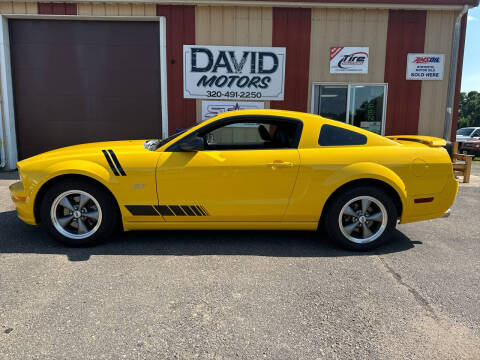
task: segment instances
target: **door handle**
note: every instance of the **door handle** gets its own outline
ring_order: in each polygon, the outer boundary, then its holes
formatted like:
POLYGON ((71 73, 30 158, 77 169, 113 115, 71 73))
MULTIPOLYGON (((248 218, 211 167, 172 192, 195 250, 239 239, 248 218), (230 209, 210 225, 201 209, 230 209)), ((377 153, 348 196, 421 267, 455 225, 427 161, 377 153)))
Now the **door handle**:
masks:
POLYGON ((276 161, 266 164, 273 167, 292 167, 295 165, 292 162, 276 161))

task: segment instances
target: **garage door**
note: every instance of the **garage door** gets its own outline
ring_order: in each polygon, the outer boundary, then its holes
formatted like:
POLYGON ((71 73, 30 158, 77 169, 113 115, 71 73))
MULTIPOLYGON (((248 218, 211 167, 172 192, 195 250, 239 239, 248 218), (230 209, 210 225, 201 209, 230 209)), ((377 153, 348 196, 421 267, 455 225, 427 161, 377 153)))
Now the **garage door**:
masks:
POLYGON ((159 26, 157 22, 75 21, 49 20, 9 20, 13 86, 19 157, 21 159, 55 148, 82 143, 107 140, 138 139, 161 137, 161 115, 159 41, 159 26))

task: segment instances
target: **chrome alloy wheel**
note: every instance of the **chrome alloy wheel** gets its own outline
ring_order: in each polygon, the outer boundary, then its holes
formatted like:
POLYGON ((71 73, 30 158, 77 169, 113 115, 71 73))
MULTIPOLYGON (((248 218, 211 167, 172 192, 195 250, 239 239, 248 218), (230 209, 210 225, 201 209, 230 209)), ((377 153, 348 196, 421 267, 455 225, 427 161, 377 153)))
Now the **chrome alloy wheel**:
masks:
POLYGON ((340 212, 338 221, 341 232, 347 239, 355 243, 362 244, 370 243, 382 235, 387 225, 388 217, 386 209, 382 203, 374 197, 368 196, 360 196, 354 198, 344 205, 340 212))
POLYGON ((101 225, 102 217, 102 213, 101 208, 98 202, 93 196, 86 192, 81 190, 69 190, 58 195, 53 202, 50 211, 52 223, 59 233, 71 239, 83 239, 89 237, 95 233, 101 225))

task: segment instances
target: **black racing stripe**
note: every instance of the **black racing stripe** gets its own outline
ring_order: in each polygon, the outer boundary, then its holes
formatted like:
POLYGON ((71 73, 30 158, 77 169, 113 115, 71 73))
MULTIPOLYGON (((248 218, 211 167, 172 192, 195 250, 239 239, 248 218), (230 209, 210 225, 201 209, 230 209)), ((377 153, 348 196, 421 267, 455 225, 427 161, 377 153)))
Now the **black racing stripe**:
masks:
POLYGON ((159 213, 155 210, 153 206, 149 205, 125 205, 125 206, 130 213, 135 216, 159 216, 159 213))
POLYGON ((205 216, 209 216, 209 214, 207 210, 202 206, 200 206, 201 210, 204 212, 205 216))
POLYGON ((197 210, 200 211, 200 214, 201 212, 202 216, 206 216, 206 214, 202 208, 201 206, 196 206, 197 210))
POLYGON ((115 167, 111 159, 106 150, 102 150, 103 153, 109 165, 115 176, 119 176, 119 173, 115 167))
POLYGON ((190 207, 196 215, 197 216, 203 216, 203 212, 202 214, 199 209, 198 210, 197 206, 194 205, 190 206, 190 207))
POLYGON ((169 207, 173 212, 176 216, 186 216, 185 212, 182 210, 180 206, 176 205, 169 205, 169 207))
POLYGON ((122 176, 126 176, 126 174, 121 165, 118 159, 113 151, 111 149, 107 151, 109 152, 119 171, 122 176))
POLYGON ((170 209, 168 206, 164 205, 156 205, 155 208, 160 214, 160 215, 165 216, 174 216, 174 214, 170 209))
POLYGON ((182 210, 189 216, 195 216, 195 213, 191 210, 189 206, 183 205, 181 205, 182 210))

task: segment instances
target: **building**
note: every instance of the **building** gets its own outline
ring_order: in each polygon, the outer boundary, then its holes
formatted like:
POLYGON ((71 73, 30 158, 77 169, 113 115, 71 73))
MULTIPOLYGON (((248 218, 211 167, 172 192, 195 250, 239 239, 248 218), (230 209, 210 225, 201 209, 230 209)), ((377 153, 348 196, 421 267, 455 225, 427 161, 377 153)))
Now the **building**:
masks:
POLYGON ((232 0, 171 0, 151 2, 118 0, 114 1, 51 2, 47 3, 18 1, 0 2, 0 65, 2 118, 0 132, 2 141, 1 166, 12 170, 17 160, 57 147, 90 141, 161 137, 192 125, 208 116, 232 107, 260 107, 314 112, 384 134, 424 134, 442 137, 450 112, 445 109, 453 107, 453 130, 456 126, 467 9, 478 5, 478 0, 311 0, 260 1, 232 0))

